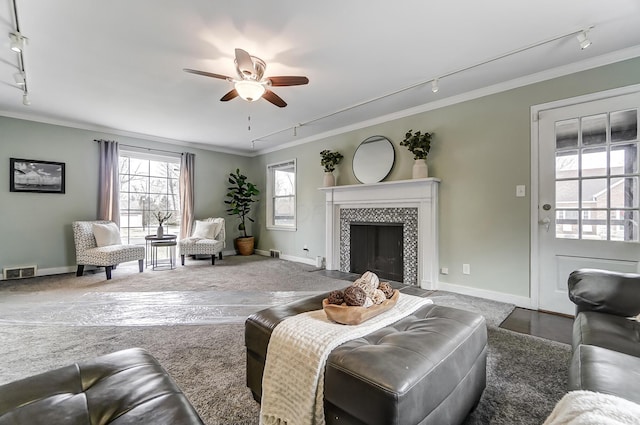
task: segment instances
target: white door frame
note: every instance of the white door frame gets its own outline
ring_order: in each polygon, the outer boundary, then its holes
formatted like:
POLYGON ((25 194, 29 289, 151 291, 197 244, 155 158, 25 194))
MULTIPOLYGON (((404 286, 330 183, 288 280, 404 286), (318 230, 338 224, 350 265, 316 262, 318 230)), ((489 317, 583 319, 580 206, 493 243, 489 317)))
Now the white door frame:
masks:
POLYGON ((539 139, 538 119, 540 112, 547 110, 584 103, 632 93, 640 91, 640 84, 627 86, 603 91, 536 105, 531 106, 531 185, 530 196, 531 200, 530 211, 530 238, 531 242, 530 253, 530 295, 531 308, 537 310, 539 306, 539 290, 540 286, 539 269, 540 265, 539 258, 539 246, 538 233, 540 224, 538 223, 539 183, 539 139))

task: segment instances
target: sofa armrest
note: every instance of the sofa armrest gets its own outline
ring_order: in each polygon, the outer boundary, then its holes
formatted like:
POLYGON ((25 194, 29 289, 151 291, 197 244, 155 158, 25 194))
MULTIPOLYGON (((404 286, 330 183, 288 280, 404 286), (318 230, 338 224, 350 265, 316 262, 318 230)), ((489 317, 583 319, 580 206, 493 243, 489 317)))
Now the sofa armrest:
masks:
POLYGON ((630 273, 623 273, 593 269, 580 269, 571 273, 568 279, 569 297, 577 306, 576 313, 583 311, 595 311, 629 317, 640 314, 640 274, 630 273))

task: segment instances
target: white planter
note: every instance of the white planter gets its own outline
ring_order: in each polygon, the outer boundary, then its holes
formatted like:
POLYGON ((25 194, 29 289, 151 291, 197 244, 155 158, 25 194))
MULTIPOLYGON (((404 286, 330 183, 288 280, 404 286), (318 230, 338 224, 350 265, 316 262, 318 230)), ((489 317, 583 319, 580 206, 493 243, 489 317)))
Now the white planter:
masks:
POLYGON ((323 187, 330 187, 335 186, 335 177, 332 172, 326 172, 324 173, 323 182, 323 187))
POLYGON ((412 173, 412 179, 427 178, 428 176, 428 167, 426 161, 426 159, 416 159, 413 166, 412 173))

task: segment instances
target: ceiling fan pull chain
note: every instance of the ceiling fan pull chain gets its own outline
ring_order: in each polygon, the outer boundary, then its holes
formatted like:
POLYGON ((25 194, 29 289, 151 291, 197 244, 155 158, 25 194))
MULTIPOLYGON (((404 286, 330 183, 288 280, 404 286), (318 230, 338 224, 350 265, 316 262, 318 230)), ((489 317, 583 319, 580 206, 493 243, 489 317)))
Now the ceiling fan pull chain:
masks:
POLYGON ((248 131, 251 131, 251 118, 249 114, 248 117, 248 131))

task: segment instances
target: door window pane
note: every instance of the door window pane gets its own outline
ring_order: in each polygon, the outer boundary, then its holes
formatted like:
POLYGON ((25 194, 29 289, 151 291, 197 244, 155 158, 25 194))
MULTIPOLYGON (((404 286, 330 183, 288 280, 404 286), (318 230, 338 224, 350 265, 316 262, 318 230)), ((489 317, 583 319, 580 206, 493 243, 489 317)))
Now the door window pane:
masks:
POLYGON ((582 180, 582 197, 581 208, 585 209, 600 208, 607 208, 608 195, 607 186, 607 179, 603 178, 604 179, 588 179, 582 180))
POLYGON ((638 221, 640 218, 640 212, 637 210, 610 210, 610 236, 611 240, 618 241, 639 242, 638 221))
POLYGON ((576 210, 556 210, 556 237, 563 239, 578 239, 579 235, 578 228, 579 230, 578 211, 576 210))
POLYGON ((555 126, 556 144, 556 149, 574 148, 578 147, 578 135, 579 123, 578 119, 573 119, 569 120, 556 122, 555 126))
POLYGON ((632 141, 637 139, 637 109, 632 109, 634 110, 611 112, 611 142, 613 143, 623 141, 632 141))
POLYGON ((556 179, 570 178, 574 178, 578 177, 578 150, 570 150, 568 151, 561 151, 556 153, 556 179))
POLYGON ((582 154, 582 162, 581 167, 582 177, 601 176, 607 176, 607 152, 605 147, 597 148, 583 149, 582 154))
POLYGON ((612 178, 611 181, 610 193, 611 199, 611 208, 637 208, 640 206, 639 202, 638 185, 638 177, 627 177, 625 178, 612 178))
POLYGON ((607 114, 602 114, 581 118, 582 130, 582 144, 586 146, 595 145, 602 145, 606 143, 607 125, 607 114))
POLYGON ((636 143, 612 145, 610 156, 610 171, 611 175, 628 174, 638 174, 638 144, 636 143))
POLYGON ((607 210, 594 210, 596 211, 591 211, 582 218, 581 223, 581 239, 602 240, 607 240, 607 210))
POLYGON ((579 180, 569 180, 565 181, 556 181, 556 208, 574 208, 578 207, 579 197, 579 180))

